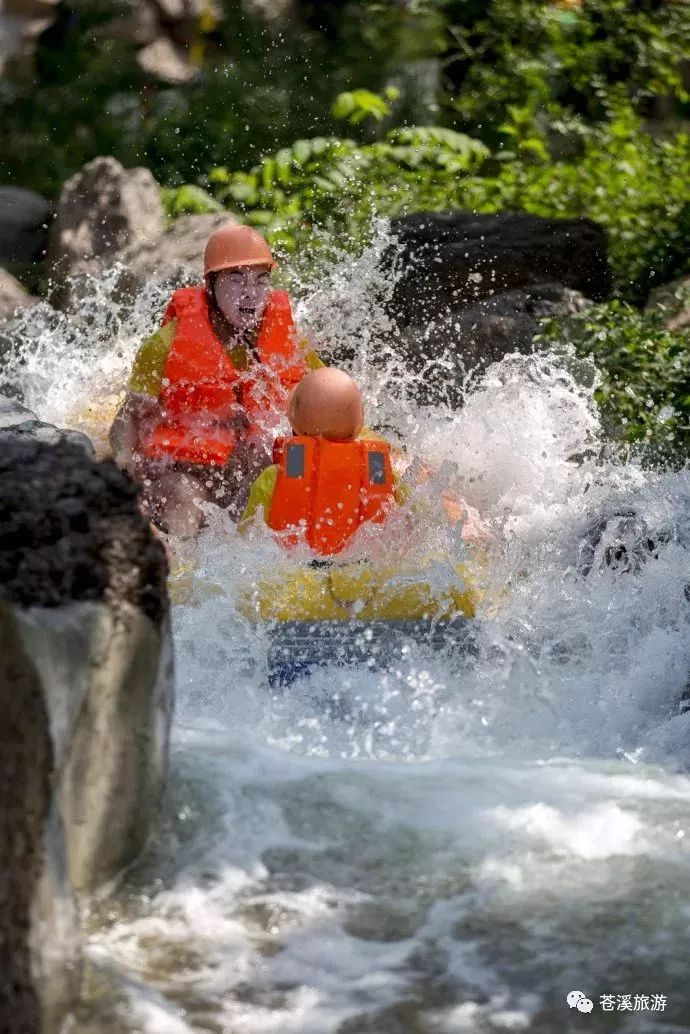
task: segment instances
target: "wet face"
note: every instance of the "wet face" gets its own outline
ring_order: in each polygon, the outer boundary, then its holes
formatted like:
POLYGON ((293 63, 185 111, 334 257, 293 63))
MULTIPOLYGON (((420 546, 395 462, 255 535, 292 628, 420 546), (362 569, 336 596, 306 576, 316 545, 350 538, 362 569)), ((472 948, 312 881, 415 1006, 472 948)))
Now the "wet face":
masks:
POLYGON ((257 327, 262 317, 270 288, 270 271, 268 267, 248 267, 235 269, 224 270, 217 274, 214 284, 214 296, 218 308, 232 328, 239 332, 252 331, 257 327))

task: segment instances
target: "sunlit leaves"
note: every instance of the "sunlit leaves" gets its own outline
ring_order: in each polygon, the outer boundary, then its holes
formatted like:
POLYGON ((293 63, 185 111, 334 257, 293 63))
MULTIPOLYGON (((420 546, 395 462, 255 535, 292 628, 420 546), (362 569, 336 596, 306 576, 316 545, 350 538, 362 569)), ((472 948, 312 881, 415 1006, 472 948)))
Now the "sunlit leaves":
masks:
POLYGON ((162 191, 162 199, 166 213, 170 219, 175 219, 184 214, 201 214, 222 211, 223 207, 216 199, 203 189, 195 185, 188 184, 178 188, 167 188, 162 191))
POLYGON ((615 300, 607 304, 595 306, 576 316, 545 320, 542 339, 549 342, 566 342, 574 345, 580 354, 592 356, 603 376, 598 398, 607 428, 613 436, 634 442, 644 442, 666 458, 684 459, 690 446, 690 334, 667 330, 664 311, 640 312, 628 304, 615 300))
POLYGON ((331 112, 337 120, 346 120, 350 123, 355 125, 369 119, 379 122, 391 115, 392 111, 390 106, 386 99, 377 94, 365 89, 361 89, 353 91, 340 93, 332 105, 331 112))
POLYGON ((434 126, 391 129, 381 140, 361 146, 351 139, 336 137, 319 137, 299 140, 265 159, 248 172, 231 172, 225 167, 215 168, 208 176, 209 187, 226 207, 241 209, 247 219, 260 222, 279 235, 284 246, 292 248, 305 228, 315 224, 324 227, 340 227, 356 236, 367 230, 372 214, 395 214, 407 205, 435 207, 459 177, 478 171, 490 153, 483 143, 452 130, 434 126))

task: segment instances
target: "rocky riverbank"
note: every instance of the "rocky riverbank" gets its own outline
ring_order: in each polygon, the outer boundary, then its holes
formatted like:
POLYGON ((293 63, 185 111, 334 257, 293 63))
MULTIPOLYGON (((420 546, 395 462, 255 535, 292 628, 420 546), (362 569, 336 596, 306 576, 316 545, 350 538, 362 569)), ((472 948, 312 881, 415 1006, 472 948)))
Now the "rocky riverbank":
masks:
POLYGON ((106 894, 143 850, 153 827, 164 779, 173 702, 172 647, 168 616, 165 555, 137 508, 137 490, 110 463, 94 463, 88 438, 49 427, 11 400, 0 399, 0 701, 8 720, 3 725, 0 786, 2 910, 0 928, 3 992, 0 996, 0 1029, 11 1034, 59 1031, 80 995, 79 909, 93 894, 106 894))

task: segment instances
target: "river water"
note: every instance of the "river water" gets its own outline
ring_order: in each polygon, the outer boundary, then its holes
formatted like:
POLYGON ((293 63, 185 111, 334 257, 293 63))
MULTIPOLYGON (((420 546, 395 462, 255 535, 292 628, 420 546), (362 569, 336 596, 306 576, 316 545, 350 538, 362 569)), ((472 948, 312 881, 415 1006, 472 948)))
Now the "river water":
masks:
MULTIPOLYGON (((413 649, 392 672, 323 668, 281 694, 266 688, 266 639, 234 611, 243 588, 284 561, 266 536, 239 537, 232 526, 214 519, 199 541, 195 574, 182 573, 173 586, 178 706, 161 831, 113 901, 94 907, 88 919, 89 996, 78 1030, 181 1034, 443 1034, 447 1032, 690 1031, 690 777, 690 718, 681 705, 690 670, 689 602, 690 474, 647 473, 634 460, 605 456, 593 397, 592 373, 567 354, 508 358, 474 381, 460 413, 422 409, 410 401, 404 374, 391 363, 387 378, 372 359, 386 337, 373 251, 302 291, 301 315, 323 342, 357 342, 356 371, 375 419, 399 429, 411 453, 439 466, 491 527, 497 540, 482 568, 487 593, 477 619, 479 653, 468 661, 413 649), (634 573, 603 562, 607 540, 587 533, 630 513, 653 541, 634 573), (593 1002, 591 1013, 568 1007, 566 996, 577 989, 593 1002)), ((140 339, 154 325, 165 298, 154 286, 129 308, 114 303, 112 281, 93 286, 78 315, 59 320, 40 310, 18 327, 26 345, 11 378, 42 418, 84 426, 98 438, 140 339)), ((408 550, 442 549, 473 562, 460 540, 434 516, 432 504, 408 550)))

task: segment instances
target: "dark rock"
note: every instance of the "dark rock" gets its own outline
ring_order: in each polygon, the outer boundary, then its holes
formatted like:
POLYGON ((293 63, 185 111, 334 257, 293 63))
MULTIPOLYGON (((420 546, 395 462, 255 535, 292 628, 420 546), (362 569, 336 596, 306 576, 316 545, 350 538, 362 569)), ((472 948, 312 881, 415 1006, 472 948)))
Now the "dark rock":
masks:
POLYGON ((395 286, 387 303, 387 315, 397 324, 392 346, 407 370, 418 375, 414 384, 415 398, 425 404, 460 405, 466 376, 513 352, 530 353, 541 317, 571 314, 585 309, 592 299, 606 298, 611 285, 605 235, 600 227, 587 219, 550 220, 519 213, 488 215, 451 212, 447 213, 421 213, 393 220, 392 230, 399 243, 385 254, 383 264, 393 272, 395 286))
POLYGON ((107 888, 142 851, 148 839, 162 789, 172 708, 172 656, 166 585, 167 564, 163 547, 139 512, 137 488, 110 463, 94 463, 80 447, 66 440, 49 446, 34 438, 15 438, 11 428, 0 436, 0 599, 10 604, 25 650, 37 671, 50 719, 56 763, 55 790, 65 835, 65 848, 71 884, 80 895, 107 888))
POLYGON ((399 271, 391 309, 401 325, 445 318, 485 298, 516 289, 530 289, 540 284, 558 284, 576 291, 593 300, 605 299, 610 291, 611 280, 604 232, 597 224, 587 219, 551 220, 519 213, 480 215, 462 212, 413 214, 393 221, 392 231, 399 241, 399 252, 388 256, 389 261, 395 260, 399 271))
POLYGON ((15 437, 11 431, 0 432, 0 597, 23 606, 57 607, 66 602, 83 600, 130 604, 159 624, 167 610, 165 552, 138 510, 136 486, 125 478, 111 462, 95 464, 80 446, 68 440, 49 445, 33 438, 15 437))
POLYGON ((443 324, 436 341, 446 350, 454 351, 460 345, 465 366, 472 367, 499 360, 510 352, 529 353, 532 349, 532 341, 539 328, 539 317, 567 315, 582 311, 589 305, 588 300, 578 292, 557 284, 537 284, 530 290, 512 290, 483 299, 461 311, 451 325, 443 324))
POLYGON ((40 260, 44 254, 48 237, 49 225, 53 216, 53 205, 38 194, 21 188, 9 186, 0 187, 0 265, 23 264, 40 260))
POLYGON ((556 284, 540 284, 529 290, 508 291, 479 301, 459 311, 448 318, 431 321, 426 326, 414 325, 405 327, 396 335, 395 349, 406 370, 413 375, 412 387, 415 399, 425 405, 444 404, 456 409, 462 402, 463 390, 467 377, 512 353, 530 354, 534 349, 533 339, 539 328, 539 317, 567 315, 584 310, 590 303, 578 292, 556 284))
POLYGON ((33 441, 51 445, 67 442, 79 447, 91 458, 94 454, 94 448, 89 438, 83 433, 71 430, 59 429, 51 425, 38 420, 34 414, 15 399, 10 399, 0 395, 0 442, 3 441, 3 432, 11 431, 11 440, 33 441))
POLYGON ((81 443, 39 421, 18 402, 0 398, 0 702, 5 720, 0 730, 0 965, 4 983, 0 995, 0 1029, 15 1034, 58 1034, 65 1026, 78 991, 80 954, 74 897, 106 892, 142 851, 150 836, 163 785, 173 702, 172 651, 166 585, 165 551, 138 510, 137 488, 110 463, 95 464, 81 443))

